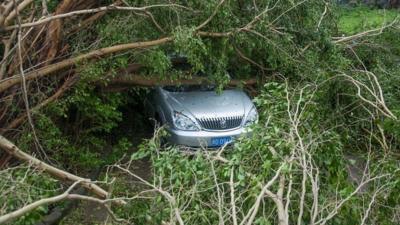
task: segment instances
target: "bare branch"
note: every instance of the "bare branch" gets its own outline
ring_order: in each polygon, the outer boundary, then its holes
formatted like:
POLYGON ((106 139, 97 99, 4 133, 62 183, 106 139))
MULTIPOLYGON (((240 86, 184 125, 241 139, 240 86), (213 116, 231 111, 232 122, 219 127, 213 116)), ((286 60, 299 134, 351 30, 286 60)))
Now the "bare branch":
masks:
MULTIPOLYGON (((30 127, 31 127, 33 136, 34 136, 35 144, 37 148, 44 156, 46 155, 41 146, 38 139, 34 125, 32 120, 29 103, 27 87, 24 70, 23 68, 22 49, 22 45, 21 47, 22 41, 22 32, 20 24, 21 24, 21 19, 18 11, 15 7, 15 12, 17 16, 18 27, 18 31, 17 38, 18 43, 17 44, 18 48, 17 54, 18 52, 19 68, 21 76, 22 91, 25 108, 30 127)), ((15 5, 16 4, 15 0, 13 0, 15 5)))

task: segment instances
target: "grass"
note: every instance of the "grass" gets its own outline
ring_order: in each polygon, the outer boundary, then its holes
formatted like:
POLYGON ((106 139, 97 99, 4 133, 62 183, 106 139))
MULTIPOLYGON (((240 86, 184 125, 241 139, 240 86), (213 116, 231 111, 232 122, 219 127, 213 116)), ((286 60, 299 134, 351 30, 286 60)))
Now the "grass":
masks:
POLYGON ((400 16, 400 11, 395 9, 385 10, 387 9, 372 9, 364 6, 361 6, 352 8, 344 7, 340 9, 340 15, 338 25, 339 33, 343 34, 347 34, 347 35, 356 33, 365 30, 377 28, 381 26, 391 22, 396 18, 400 16))

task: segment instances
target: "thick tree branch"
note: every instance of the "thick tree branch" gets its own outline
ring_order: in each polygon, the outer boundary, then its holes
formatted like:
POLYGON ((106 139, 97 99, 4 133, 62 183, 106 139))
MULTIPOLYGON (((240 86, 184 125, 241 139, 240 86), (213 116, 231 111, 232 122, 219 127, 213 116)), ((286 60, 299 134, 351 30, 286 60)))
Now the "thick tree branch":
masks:
MULTIPOLYGON (((152 47, 168 43, 174 40, 174 36, 170 36, 158 39, 149 41, 138 42, 123 44, 107 47, 92 51, 88 53, 82 54, 76 57, 64 60, 27 73, 26 72, 25 77, 26 81, 45 76, 60 70, 72 67, 76 64, 85 60, 96 58, 100 58, 114 53, 126 51, 136 49, 143 49, 152 47)), ((11 77, 4 79, 0 81, 0 93, 21 82, 21 76, 22 75, 18 74, 11 77)), ((203 37, 228 37, 233 33, 221 33, 203 32, 199 31, 194 34, 203 37)))
MULTIPOLYGON (((206 83, 212 83, 208 78, 204 77, 194 77, 190 79, 184 79, 172 80, 168 79, 162 80, 156 77, 151 78, 138 75, 127 75, 120 78, 115 78, 110 81, 105 88, 107 90, 107 86, 114 87, 121 87, 138 86, 151 87, 161 85, 159 86, 170 85, 175 85, 179 84, 184 85, 190 85, 206 83)), ((235 86, 244 85, 253 85, 257 83, 257 79, 250 79, 246 80, 230 80, 229 85, 235 86)))
MULTIPOLYGON (((126 44, 117 45, 100 49, 65 60, 42 68, 37 70, 26 73, 25 76, 26 80, 30 80, 41 77, 66 68, 71 67, 80 62, 89 59, 102 57, 113 53, 135 49, 146 48, 167 43, 172 41, 174 39, 171 37, 166 37, 150 41, 138 42, 126 44)), ((0 93, 17 84, 21 82, 21 75, 19 74, 14 76, 7 79, 0 81, 0 93)))

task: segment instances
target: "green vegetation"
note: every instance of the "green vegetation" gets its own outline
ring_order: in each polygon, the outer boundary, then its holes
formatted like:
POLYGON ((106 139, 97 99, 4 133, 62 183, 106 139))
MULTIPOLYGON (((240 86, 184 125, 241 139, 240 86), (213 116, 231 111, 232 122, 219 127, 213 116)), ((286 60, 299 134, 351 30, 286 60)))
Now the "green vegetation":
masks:
POLYGON ((338 28, 339 32, 347 35, 370 29, 378 28, 383 26, 391 22, 400 16, 400 12, 396 9, 373 9, 363 6, 357 6, 359 7, 345 8, 339 8, 339 12, 338 28))
MULTIPOLYGON (((53 179, 47 175, 42 173, 39 171, 32 170, 28 165, 21 165, 11 169, 0 172, 1 186, 3 190, 12 191, 9 193, 4 193, 0 197, 0 202, 6 205, 8 210, 13 211, 18 209, 24 206, 27 200, 31 202, 56 195, 61 189, 60 185, 58 184, 57 180, 53 179)), ((49 207, 47 205, 39 207, 33 211, 22 216, 19 220, 14 222, 15 225, 30 225, 34 224, 49 212, 49 207)))
MULTIPOLYGON (((76 65, 53 76, 46 76, 29 81, 29 99, 31 105, 38 105, 56 91, 62 83, 76 77, 76 81, 61 97, 38 110, 32 111, 35 135, 28 121, 6 135, 23 150, 63 169, 86 177, 94 170, 102 170, 98 179, 113 197, 126 198, 127 205, 110 204, 115 215, 134 224, 177 224, 181 218, 185 224, 226 224, 245 223, 262 225, 279 224, 395 224, 399 221, 400 183, 399 159, 400 139, 400 33, 397 10, 372 9, 364 7, 344 8, 320 0, 298 1, 287 0, 249 1, 189 1, 176 1, 176 5, 150 8, 146 11, 109 11, 90 26, 76 32, 66 33, 59 45, 65 46, 68 57, 59 50, 59 60, 113 45, 171 37, 171 41, 149 47, 118 52, 105 57, 82 60, 76 65), (260 122, 252 128, 254 133, 253 137, 240 139, 222 152, 182 152, 178 146, 164 146, 159 143, 167 133, 162 128, 154 134, 143 105, 150 90, 140 87, 114 87, 112 81, 127 76, 121 72, 139 63, 145 68, 133 72, 142 77, 178 81, 182 78, 191 78, 191 74, 202 72, 222 90, 231 79, 258 79, 258 85, 248 88, 257 94, 254 100, 260 115, 260 122), (168 58, 172 55, 185 55, 192 66, 190 74, 184 74, 174 70, 168 58), (386 25, 395 22, 381 31, 350 39, 335 39, 386 25), (228 69, 232 77, 225 75, 228 69)), ((60 184, 43 174, 30 171, 22 181, 29 189, 23 185, 14 187, 20 192, 28 192, 32 198, 0 196, 1 213, 8 213, 38 199, 61 193, 60 184)), ((0 120, 7 125, 25 111, 22 96, 8 97, 14 93, 6 89, 0 96, 10 103, 0 120)), ((16 224, 32 224, 44 216, 54 205, 45 205, 16 220, 16 224)), ((5 172, 0 184, 8 190, 13 190, 12 182, 21 178, 28 169, 5 172)), ((77 209, 70 218, 64 219, 63 224, 80 224, 88 215, 77 209)), ((139 6, 170 3, 156 0, 146 1, 128 0, 128 5, 139 6)), ((42 58, 27 50, 33 62, 41 63, 42 58)), ((50 1, 49 9, 52 13, 61 1, 50 1)), ((75 18, 65 19, 64 28, 74 25, 75 18)))

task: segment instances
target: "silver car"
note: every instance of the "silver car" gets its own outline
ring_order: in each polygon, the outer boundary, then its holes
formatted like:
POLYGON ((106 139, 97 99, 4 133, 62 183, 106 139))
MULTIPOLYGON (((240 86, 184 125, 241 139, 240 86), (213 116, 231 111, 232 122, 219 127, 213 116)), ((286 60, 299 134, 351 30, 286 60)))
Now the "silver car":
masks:
POLYGON ((160 124, 165 126, 169 134, 167 138, 169 143, 194 147, 217 147, 228 144, 241 135, 250 135, 251 133, 249 126, 258 121, 258 114, 254 105, 246 93, 241 90, 224 90, 220 93, 216 92, 214 86, 200 85, 185 85, 181 86, 170 86, 156 87, 152 95, 151 106, 154 117, 160 124))

